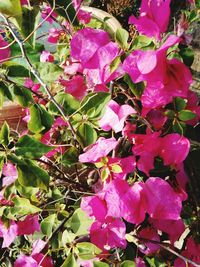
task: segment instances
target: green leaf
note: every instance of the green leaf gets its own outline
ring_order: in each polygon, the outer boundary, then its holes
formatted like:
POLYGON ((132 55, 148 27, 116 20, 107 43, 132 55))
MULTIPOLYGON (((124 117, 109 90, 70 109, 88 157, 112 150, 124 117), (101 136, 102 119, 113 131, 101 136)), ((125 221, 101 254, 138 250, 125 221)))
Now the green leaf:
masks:
POLYGON ((74 233, 67 231, 69 230, 64 230, 64 232, 62 234, 62 243, 64 247, 66 244, 71 244, 74 240, 76 236, 74 233))
POLYGON ((145 88, 144 83, 142 82, 136 84, 135 85, 132 81, 129 75, 127 73, 124 77, 124 81, 126 82, 130 89, 133 94, 139 99, 140 99, 142 95, 145 88))
POLYGON ((22 87, 14 86, 14 94, 16 97, 19 104, 23 107, 27 107, 31 105, 32 102, 33 104, 33 100, 32 96, 31 91, 27 89, 22 87))
POLYGON ((29 77, 30 73, 28 69, 24 66, 15 62, 11 61, 6 62, 3 66, 7 71, 7 75, 10 77, 29 77))
POLYGON ((8 98, 9 100, 13 101, 13 97, 8 87, 1 81, 0 82, 0 95, 1 95, 8 98))
POLYGON ((14 215, 21 216, 30 214, 34 214, 41 211, 41 209, 31 204, 29 200, 25 198, 20 198, 19 196, 15 196, 12 200, 14 203, 14 207, 11 208, 11 213, 14 215))
MULTIPOLYGON (((74 25, 78 25, 78 21, 76 15, 76 10, 75 10, 73 5, 72 0, 56 0, 56 6, 57 6, 55 10, 58 14, 62 16, 70 22, 72 23, 72 21, 74 25), (61 8, 58 8, 59 7, 61 8)), ((49 4, 50 3, 52 7, 53 5, 53 0, 48 0, 49 4)))
POLYGON ((116 173, 120 173, 123 172, 121 167, 119 166, 121 165, 116 164, 112 164, 114 165, 111 165, 112 172, 116 173))
POLYGON ((48 236, 49 238, 52 234, 52 233, 56 217, 56 214, 52 214, 50 215, 44 219, 41 223, 41 229, 43 234, 48 236))
MULTIPOLYGON (((22 24, 21 31, 24 38, 26 38, 31 33, 34 31, 38 23, 40 16, 38 15, 39 13, 39 9, 37 6, 33 6, 31 9, 26 7, 23 7, 22 20, 22 24)), ((35 31, 35 32, 32 36, 27 39, 28 43, 34 47, 35 46, 35 42, 37 31, 35 31)))
POLYGON ((39 62, 41 63, 37 63, 36 66, 37 69, 40 74, 40 76, 46 84, 47 83, 53 83, 58 79, 61 74, 63 74, 63 69, 57 65, 49 62, 39 62))
MULTIPOLYGON (((62 107, 65 114, 70 115, 74 113, 79 107, 80 105, 79 101, 75 99, 72 95, 62 92, 63 93, 58 93, 54 98, 58 104, 62 107)), ((53 103, 52 100, 49 104, 49 111, 56 115, 60 114, 57 108, 53 103)))
POLYGON ((79 154, 77 149, 74 147, 70 147, 64 154, 62 157, 62 164, 67 167, 78 162, 78 158, 79 154))
POLYGON ((15 154, 18 156, 22 156, 22 157, 31 159, 43 157, 42 156, 45 154, 53 149, 53 148, 44 144, 40 142, 34 138, 27 135, 25 135, 21 137, 15 145, 15 154))
POLYGON ((176 114, 173 110, 167 110, 164 112, 164 116, 165 115, 170 119, 174 119, 174 118, 176 114))
POLYGON ((62 267, 78 267, 78 265, 73 254, 71 253, 70 253, 67 258, 61 266, 62 267))
POLYGON ((131 46, 131 50, 134 49, 142 48, 146 48, 154 45, 154 44, 151 38, 147 38, 149 37, 142 35, 137 36, 135 37, 133 42, 131 46))
POLYGON ((19 25, 20 27, 21 22, 22 10, 20 0, 1 0, 0 3, 0 13, 2 13, 15 18, 19 25))
POLYGON ((94 261, 93 263, 93 267, 108 267, 110 266, 106 263, 98 261, 94 261))
POLYGON ((23 186, 28 186, 37 187, 42 189, 47 190, 47 186, 48 188, 50 178, 47 172, 33 163, 33 161, 29 160, 26 160, 18 162, 17 168, 18 172, 18 179, 19 183, 23 186))
POLYGON ((21 186, 17 180, 15 183, 15 186, 17 190, 22 197, 30 199, 30 200, 35 202, 39 202, 39 201, 36 196, 39 191, 39 188, 35 188, 26 186, 21 186))
POLYGON ((88 230, 92 223, 92 221, 81 208, 78 208, 74 213, 70 219, 69 219, 67 223, 69 226, 77 236, 85 235, 88 234, 88 230))
POLYGON ((4 163, 4 156, 2 155, 0 155, 0 177, 2 174, 2 170, 4 163))
POLYGON ((6 146, 8 146, 10 138, 10 131, 9 126, 6 121, 5 121, 1 129, 0 134, 0 144, 2 144, 6 146))
POLYGON ((110 174, 110 172, 108 168, 103 168, 103 170, 101 172, 101 177, 102 181, 106 181, 107 177, 108 178, 110 174))
POLYGON ((100 249, 93 244, 88 242, 80 242, 82 243, 77 243, 76 247, 78 250, 78 255, 81 259, 85 260, 89 260, 94 258, 103 251, 100 250, 100 249))
POLYGON ((129 34, 127 30, 126 32, 126 30, 122 28, 118 28, 115 34, 115 39, 121 47, 123 49, 127 49, 129 46, 128 42, 129 34))
POLYGON ((188 47, 181 47, 180 51, 179 52, 179 53, 183 60, 184 64, 188 66, 189 67, 191 66, 194 60, 194 53, 192 49, 188 47))
POLYGON ((77 129, 77 133, 79 141, 81 142, 84 147, 88 146, 96 142, 97 138, 98 137, 96 132, 95 129, 88 124, 86 123, 84 123, 80 125, 77 129))
POLYGON ((98 119, 99 118, 103 115, 106 104, 110 101, 111 97, 112 96, 108 93, 104 92, 99 92, 97 93, 90 93, 85 97, 81 103, 81 107, 80 109, 84 114, 88 114, 87 113, 90 109, 95 108, 95 112, 92 114, 94 114, 92 118, 94 119, 98 119))
MULTIPOLYGON (((27 43, 25 43, 24 46, 25 49, 28 57, 32 64, 40 62, 40 56, 41 52, 45 50, 45 49, 44 45, 40 43, 36 43, 34 47, 27 43)), ((21 55, 21 51, 19 45, 17 44, 13 44, 11 47, 11 55, 12 57, 21 55)), ((27 63, 25 59, 22 59, 21 57, 19 58, 12 59, 12 62, 15 62, 19 64, 25 66, 23 67, 27 68, 27 63)))
POLYGON ((134 262, 132 261, 127 260, 123 262, 120 264, 120 267, 135 267, 136 266, 134 262))
POLYGON ((121 62, 121 57, 119 56, 117 57, 111 62, 110 67, 110 72, 113 73, 116 69, 117 71, 117 69, 119 66, 121 62))
POLYGON ((31 106, 30 109, 30 116, 31 118, 29 122, 28 123, 28 128, 31 132, 36 133, 43 133, 47 131, 51 128, 52 125, 54 120, 51 114, 50 115, 42 105, 34 104, 36 105, 31 106))
POLYGON ((185 108, 187 104, 186 100, 182 98, 178 97, 176 97, 174 101, 175 101, 175 105, 176 111, 180 111, 184 109, 185 109, 185 108))
POLYGON ((185 121, 191 120, 195 118, 196 116, 196 114, 189 110, 183 110, 179 112, 178 116, 180 120, 185 121))

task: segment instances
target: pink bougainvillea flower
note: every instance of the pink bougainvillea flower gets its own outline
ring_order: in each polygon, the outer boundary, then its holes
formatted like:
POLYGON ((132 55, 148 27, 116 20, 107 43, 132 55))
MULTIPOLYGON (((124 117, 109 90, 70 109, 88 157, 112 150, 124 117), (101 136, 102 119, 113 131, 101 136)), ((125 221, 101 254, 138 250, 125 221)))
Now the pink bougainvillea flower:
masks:
POLYGON ((126 137, 130 140, 128 141, 132 141, 133 137, 134 133, 135 134, 137 126, 136 128, 136 124, 132 124, 131 122, 127 121, 125 126, 122 130, 123 137, 124 136, 126 137))
POLYGON ((126 180, 116 179, 111 182, 105 186, 103 190, 104 190, 105 194, 104 199, 106 200, 108 212, 107 213, 108 216, 117 217, 122 217, 127 221, 136 224, 140 223, 144 220, 146 211, 146 202, 143 193, 143 188, 140 183, 135 183, 131 188, 129 185, 126 180))
POLYGON ((81 208, 91 217, 103 223, 105 219, 108 216, 112 217, 119 218, 123 217, 126 221, 136 224, 140 223, 144 220, 146 211, 146 206, 145 197, 143 193, 143 188, 140 183, 135 183, 131 188, 126 181, 118 178, 105 185, 102 191, 99 191, 96 196, 88 197, 83 197, 82 199, 81 208))
MULTIPOLYGON (((187 241, 185 250, 181 253, 181 255, 193 261, 194 263, 199 264, 200 264, 200 244, 195 243, 195 242, 192 237, 189 237, 187 241)), ((174 267, 193 267, 194 265, 186 262, 179 258, 177 258, 174 263, 174 267)))
POLYGON ((4 40, 3 36, 0 34, 0 49, 1 47, 0 54, 0 64, 1 64, 8 59, 11 55, 11 53, 10 48, 6 48, 2 49, 4 47, 8 46, 8 42, 4 40))
POLYGON ((40 239, 37 239, 33 244, 32 252, 30 256, 28 256, 21 254, 15 262, 14 265, 14 267, 53 267, 54 265, 52 260, 50 256, 45 255, 42 253, 40 252, 43 250, 47 243, 44 241, 40 239))
POLYGON ((17 224, 13 221, 12 220, 9 226, 5 226, 1 220, 0 222, 0 237, 3 237, 3 241, 2 248, 9 247, 11 244, 15 239, 18 233, 18 228, 17 224))
POLYGON ((123 158, 119 158, 115 157, 115 158, 108 157, 108 162, 107 164, 109 169, 111 169, 112 175, 112 176, 114 179, 118 178, 125 179, 127 174, 128 174, 134 171, 136 166, 136 161, 134 156, 130 156, 123 158), (117 165, 120 167, 121 171, 120 171, 114 172, 116 171, 112 170, 112 166, 114 166, 117 165))
POLYGON ((189 180, 189 178, 186 172, 185 172, 183 163, 182 163, 178 165, 176 169, 177 170, 176 179, 176 180, 178 184, 178 188, 176 188, 177 192, 178 192, 183 202, 184 201, 188 198, 188 196, 186 192, 186 187, 189 180))
POLYGON ((148 175, 150 170, 154 168, 154 158, 159 154, 160 144, 160 140, 159 136, 160 134, 159 132, 155 132, 153 133, 147 134, 145 135, 141 134, 137 134, 133 135, 133 144, 134 142, 133 151, 134 155, 139 155, 140 157, 137 163, 137 167, 142 171, 148 175))
POLYGON ((38 267, 38 264, 36 260, 35 260, 30 256, 28 256, 21 254, 17 259, 14 264, 14 267, 38 267))
POLYGON ((50 257, 45 255, 41 253, 36 254, 31 256, 28 256, 21 254, 15 262, 14 265, 14 267, 47 267, 52 267, 54 266, 51 258, 50 257))
POLYGON ((154 37, 157 39, 161 39, 161 33, 164 33, 167 29, 169 20, 170 12, 170 1, 172 0, 152 0, 148 1, 146 0, 142 0, 142 3, 140 9, 140 14, 139 18, 136 18, 136 17, 132 15, 129 19, 129 23, 134 24, 140 34, 143 34, 149 37, 154 37))
POLYGON ((57 43, 63 33, 63 30, 55 28, 51 28, 49 29, 48 38, 48 42, 55 44, 57 43))
POLYGON ((40 239, 38 239, 33 243, 32 250, 32 254, 30 255, 34 255, 39 253, 44 249, 47 244, 48 243, 40 239))
POLYGON ((57 14, 51 10, 53 9, 48 5, 45 4, 43 7, 41 14, 42 18, 48 22, 49 23, 51 24, 55 21, 52 19, 57 17, 57 14), (50 12, 51 14, 49 17, 50 12))
MULTIPOLYGON (((50 130, 48 131, 42 136, 41 141, 43 143, 47 145, 52 145, 51 140, 52 142, 52 136, 59 128, 60 127, 67 127, 68 125, 68 123, 64 121, 61 117, 57 117, 59 118, 56 118, 50 130)), ((64 151, 64 147, 62 146, 57 146, 56 148, 51 150, 51 151, 44 155, 47 157, 52 157, 57 153, 63 153, 64 151)))
POLYGON ((82 73, 83 71, 83 69, 81 63, 77 62, 70 61, 66 61, 64 65, 63 64, 64 70, 64 72, 65 74, 70 76, 75 75, 78 73, 82 73))
POLYGON ((93 223, 90 229, 90 236, 91 242, 101 249, 105 251, 105 250, 109 250, 113 248, 125 248, 126 246, 126 241, 125 237, 126 229, 124 222, 120 219, 116 218, 107 217, 104 222, 105 223, 99 222, 97 221, 93 223))
POLYGON ((182 220, 183 219, 174 220, 150 219, 149 222, 157 229, 168 234, 169 236, 169 238, 172 244, 178 240, 184 231, 185 230, 185 226, 182 220))
POLYGON ((190 147, 190 143, 188 139, 175 133, 173 134, 169 134, 163 137, 161 143, 162 141, 159 154, 163 159, 165 165, 177 165, 183 162, 187 156, 189 152, 190 147))
POLYGON ((41 267, 39 266, 44 267, 54 267, 53 261, 52 261, 51 257, 45 255, 41 253, 36 254, 32 255, 32 258, 36 261, 38 265, 36 266, 41 267))
POLYGON ((40 56, 40 62, 54 62, 54 56, 48 51, 42 51, 42 54, 40 56))
POLYGON ((95 144, 92 145, 84 149, 85 153, 81 154, 79 157, 79 161, 82 162, 89 162, 93 163, 97 162, 100 158, 107 156, 117 145, 118 141, 114 138, 109 138, 107 139, 103 137, 100 137, 95 144))
POLYGON ((141 98, 142 104, 146 111, 151 110, 154 108, 159 108, 164 106, 172 101, 174 97, 185 97, 186 99, 189 87, 192 81, 192 77, 189 70, 182 62, 175 58, 171 59, 167 59, 166 55, 168 48, 180 42, 180 38, 174 35, 170 35, 166 41, 159 49, 155 51, 151 50, 144 51, 140 50, 136 50, 126 58, 123 64, 124 69, 131 77, 134 82, 147 81, 147 86, 143 93, 141 98))
POLYGON ((90 12, 85 11, 81 9, 78 11, 77 17, 79 21, 83 24, 88 24, 91 20, 92 16, 90 12))
POLYGON ((143 262, 142 258, 139 258, 139 257, 135 259, 136 267, 146 267, 146 265, 144 261, 143 262))
POLYGON ((169 184, 161 178, 151 177, 146 182, 143 188, 146 199, 146 205, 147 211, 151 218, 157 219, 170 220, 176 220, 180 219, 180 214, 182 207, 181 198, 169 184))
POLYGON ((32 234, 36 231, 38 231, 39 233, 40 229, 39 219, 38 215, 27 215, 29 216, 25 216, 27 217, 22 221, 17 222, 18 230, 18 235, 28 235, 32 234))
POLYGON ((28 0, 20 0, 21 5, 28 5, 28 0))
POLYGON ((119 49, 117 44, 111 41, 107 32, 100 30, 89 28, 84 28, 86 29, 79 30, 73 37, 71 41, 71 57, 81 63, 84 69, 84 73, 86 76, 87 83, 90 87, 94 87, 100 84, 106 84, 117 77, 122 74, 122 69, 120 65, 117 70, 111 73, 110 69, 110 65, 113 61, 119 54, 119 49))
POLYGON ((160 156, 163 160, 165 165, 172 165, 173 167, 177 166, 184 161, 188 154, 190 148, 190 144, 188 139, 178 134, 169 134, 161 138, 159 132, 155 132, 144 135, 142 134, 137 134, 133 135, 133 144, 134 142, 133 151, 134 155, 139 155, 140 157, 137 163, 137 167, 142 171, 148 175, 150 170, 154 168, 154 157, 160 156))
POLYGON ((115 133, 122 131, 123 127, 124 127, 124 123, 127 117, 132 114, 134 114, 137 112, 129 105, 121 105, 121 106, 116 102, 113 100, 111 100, 107 105, 105 113, 99 122, 99 126, 105 131, 109 131, 109 130, 113 129, 115 133))
POLYGON ((18 176, 18 174, 16 166, 11 163, 8 163, 4 164, 2 169, 2 173, 4 176, 2 186, 5 187, 3 186, 8 186, 15 182, 18 176))
MULTIPOLYGON (((160 241, 160 238, 156 230, 151 227, 149 227, 142 229, 139 233, 139 237, 142 238, 155 241, 160 241)), ((139 250, 146 255, 150 255, 155 253, 156 252, 160 249, 160 246, 157 244, 150 242, 142 242, 143 245, 144 243, 144 247, 142 246, 139 247, 139 250)))
POLYGON ((14 241, 17 236, 34 234, 34 232, 39 231, 40 231, 40 227, 38 215, 29 215, 22 221, 17 221, 19 222, 11 221, 9 226, 4 225, 2 221, 0 221, 0 237, 3 237, 3 243, 2 247, 9 247, 12 242, 14 241))
MULTIPOLYGON (((164 125, 167 120, 167 116, 164 115, 162 111, 163 110, 153 109, 149 111, 146 116, 147 119, 156 131, 161 130, 161 129, 164 125)), ((143 110, 143 116, 144 114, 144 108, 143 110)))
POLYGON ((83 197, 81 203, 81 208, 86 212, 89 217, 94 218, 100 222, 104 222, 105 218, 107 215, 107 205, 105 200, 101 198, 101 195, 96 195, 98 196, 93 196, 83 197))
POLYGON ((98 68, 101 63, 102 63, 103 59, 102 58, 100 62, 93 62, 94 61, 96 57, 95 56, 99 49, 110 43, 110 41, 108 33, 102 30, 98 30, 90 28, 84 28, 86 29, 79 30, 73 37, 71 41, 71 57, 75 59, 81 61, 82 65, 86 68, 91 68, 93 69, 98 68), (92 61, 93 65, 89 62, 92 61))
POLYGON ((38 92, 38 90, 39 90, 41 85, 38 83, 34 83, 31 78, 25 78, 24 85, 25 87, 29 88, 34 92, 38 92))
POLYGON ((196 93, 191 91, 188 91, 187 100, 187 105, 185 109, 188 110, 192 111, 192 112, 197 115, 196 116, 195 118, 186 122, 186 123, 191 125, 193 126, 197 124, 199 122, 200 118, 200 112, 199 99, 196 93))
POLYGON ((81 100, 86 94, 87 87, 86 86, 84 79, 84 77, 80 75, 76 75, 70 80, 66 80, 62 78, 59 79, 60 84, 64 86, 65 88, 65 92, 70 94, 79 100, 81 100))
POLYGON ((12 200, 9 200, 5 198, 3 194, 3 190, 1 191, 0 192, 0 207, 5 206, 14 206, 14 204, 12 200))

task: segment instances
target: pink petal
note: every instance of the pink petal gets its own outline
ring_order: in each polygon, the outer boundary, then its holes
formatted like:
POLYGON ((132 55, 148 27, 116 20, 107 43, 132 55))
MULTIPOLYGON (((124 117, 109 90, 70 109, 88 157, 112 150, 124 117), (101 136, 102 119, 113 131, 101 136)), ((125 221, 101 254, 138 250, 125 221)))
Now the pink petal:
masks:
POLYGON ((183 162, 187 156, 189 152, 190 147, 190 143, 188 139, 183 136, 181 136, 178 134, 169 134, 162 138, 162 149, 160 153, 160 156, 163 158, 164 162, 165 165, 169 165, 171 164, 175 165, 179 164, 183 162))
MULTIPOLYGON (((5 49, 1 49, 0 56, 0 64, 1 64, 8 59, 11 55, 10 48, 3 48, 5 49)), ((0 35, 0 48, 6 47, 8 44, 8 42, 4 40, 5 39, 1 36, 3 35, 0 35)))
MULTIPOLYGON (((150 240, 155 241, 160 241, 160 238, 156 230, 150 227, 146 227, 148 228, 145 228, 139 232, 139 237, 150 240)), ((148 242, 143 242, 141 243, 145 245, 144 249, 141 247, 139 247, 139 250, 146 255, 150 255, 156 253, 160 248, 161 247, 157 244, 150 242, 146 241, 148 242)))
POLYGON ((150 223, 157 229, 168 234, 169 236, 169 238, 172 244, 178 240, 184 231, 185 230, 185 226, 182 220, 183 219, 175 220, 165 220, 159 219, 161 220, 154 219, 150 219, 150 223))
POLYGON ((101 249, 105 251, 105 250, 109 250, 112 248, 117 248, 115 247, 124 248, 126 247, 126 241, 125 237, 126 229, 124 222, 119 219, 117 219, 107 218, 107 219, 104 224, 99 222, 94 222, 91 227, 90 232, 91 242, 93 243, 101 249))
POLYGON ((32 254, 30 255, 34 255, 41 252, 44 248, 46 245, 48 243, 40 239, 37 239, 33 244, 32 250, 32 254))
POLYGON ((38 215, 27 215, 25 219, 26 220, 20 221, 17 223, 18 227, 18 235, 27 235, 34 234, 35 231, 40 231, 40 227, 38 215))
POLYGON ((116 138, 111 138, 107 139, 103 137, 100 137, 97 141, 97 142, 84 150, 87 151, 79 156, 79 161, 82 162, 89 162, 93 163, 98 161, 101 157, 105 157, 106 156, 116 147, 117 143, 118 142, 114 139, 116 138))
POLYGON ((31 256, 27 256, 22 254, 23 255, 20 255, 17 259, 14 264, 14 267, 38 267, 38 265, 37 261, 32 258, 31 256))
POLYGON ((11 244, 15 239, 17 235, 18 228, 16 223, 13 221, 12 220, 8 228, 1 222, 3 221, 0 221, 0 237, 3 237, 3 241, 2 248, 9 247, 11 244))
POLYGON ((181 200, 179 196, 168 183, 160 178, 150 177, 146 182, 144 186, 144 191, 147 203, 147 212, 149 213, 150 217, 155 219, 176 220, 180 219, 180 214, 182 207, 182 205, 181 200))

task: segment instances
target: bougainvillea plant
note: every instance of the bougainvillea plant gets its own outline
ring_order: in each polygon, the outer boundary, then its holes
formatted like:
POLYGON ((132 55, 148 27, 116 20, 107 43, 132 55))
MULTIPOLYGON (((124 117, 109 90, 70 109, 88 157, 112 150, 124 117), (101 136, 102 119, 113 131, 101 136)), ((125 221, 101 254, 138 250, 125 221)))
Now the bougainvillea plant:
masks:
POLYGON ((180 20, 176 17, 173 30, 169 31, 170 11, 170 0, 142 0, 139 15, 134 14, 129 19, 129 23, 135 26, 135 36, 131 38, 125 29, 119 28, 115 31, 108 27, 109 21, 108 17, 101 21, 94 18, 93 14, 86 11, 81 0, 49 0, 45 1, 19 0, 0 0, 0 100, 3 115, 5 100, 19 103, 25 115, 15 128, 5 121, 1 126, 0 135, 0 158, 1 180, 0 203, 0 265, 19 267, 51 267, 55 266, 70 267, 106 267, 110 266, 129 267, 171 267, 200 266, 200 236, 199 159, 200 151, 198 127, 200 115, 200 108, 197 95, 191 90, 192 74, 190 69, 193 59, 191 45, 191 31, 194 23, 198 18, 199 2, 188 1, 188 10, 183 10, 180 20))

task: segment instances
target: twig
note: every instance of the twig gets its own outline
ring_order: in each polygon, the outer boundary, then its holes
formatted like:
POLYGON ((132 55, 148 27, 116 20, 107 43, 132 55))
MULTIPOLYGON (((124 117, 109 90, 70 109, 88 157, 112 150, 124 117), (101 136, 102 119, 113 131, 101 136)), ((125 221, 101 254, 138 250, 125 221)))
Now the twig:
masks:
POLYGON ((7 45, 3 47, 0 47, 0 50, 3 50, 8 48, 13 45, 16 41, 17 40, 13 40, 12 42, 7 45))
POLYGON ((53 168, 61 174, 62 174, 64 179, 63 180, 69 183, 76 185, 80 188, 82 188, 82 185, 75 181, 70 179, 71 178, 56 165, 51 163, 48 161, 47 161, 40 159, 36 159, 37 161, 46 165, 53 168))
POLYGON ((42 26, 44 22, 46 22, 49 17, 51 17, 52 14, 55 9, 55 0, 53 0, 53 6, 50 12, 45 18, 45 19, 42 20, 36 27, 23 41, 24 44, 38 29, 42 26))
POLYGON ((169 247, 168 244, 165 244, 158 241, 148 239, 139 237, 135 235, 132 236, 141 241, 148 242, 159 245, 160 247, 164 249, 181 259, 186 262, 187 262, 192 265, 196 267, 200 267, 200 264, 198 264, 191 260, 183 256, 174 250, 169 247))

